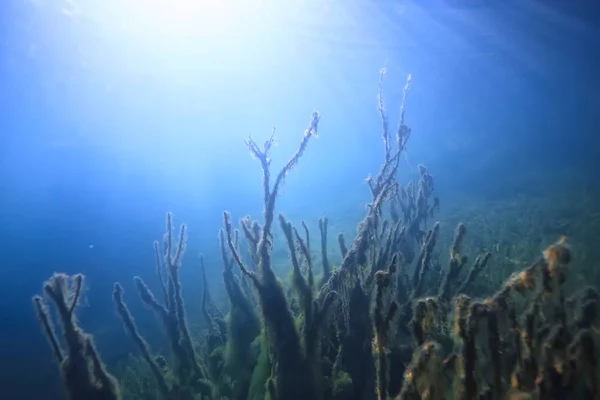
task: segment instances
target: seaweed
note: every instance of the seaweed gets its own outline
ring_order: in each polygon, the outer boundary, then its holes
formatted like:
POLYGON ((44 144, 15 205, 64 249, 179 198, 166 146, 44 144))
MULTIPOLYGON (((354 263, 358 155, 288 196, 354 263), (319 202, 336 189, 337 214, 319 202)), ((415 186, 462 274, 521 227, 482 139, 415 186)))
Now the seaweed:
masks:
MULTIPOLYGON (((434 219, 440 207, 432 174, 423 164, 418 167, 418 180, 400 184, 397 173, 411 133, 405 118, 405 107, 412 80, 409 75, 403 93, 398 126, 393 136, 382 91, 386 69, 380 71, 378 108, 382 123, 383 163, 376 174, 366 179, 372 198, 352 240, 340 233, 337 238, 341 259, 332 261, 328 247, 328 217, 319 218, 319 246, 322 276, 316 279, 310 232, 304 220, 299 230, 282 214, 276 215, 276 201, 283 181, 300 160, 312 138, 317 136, 320 113, 314 112, 297 149, 272 181, 270 155, 274 142, 273 133, 261 147, 250 137, 245 145, 260 163, 263 177, 263 213, 260 222, 244 216, 237 230, 230 212, 223 212, 223 226, 219 233, 223 281, 229 304, 228 312, 222 312, 211 298, 202 257, 200 261, 204 284, 201 305, 206 331, 204 340, 189 328, 179 274, 186 243, 187 227, 182 225, 177 243, 173 238, 173 215, 168 212, 163 250, 155 241, 156 270, 162 304, 139 276, 134 279, 141 300, 153 310, 165 332, 170 353, 166 357, 156 356, 138 330, 119 283, 114 286, 113 299, 125 329, 140 352, 140 359, 123 373, 123 380, 139 398, 260 400, 341 399, 449 399, 466 400, 528 397, 541 399, 600 398, 595 331, 599 293, 588 286, 568 296, 565 287, 574 253, 565 236, 546 248, 531 265, 501 280, 502 272, 489 271, 500 246, 482 247, 474 258, 467 256, 467 224, 457 222, 446 263, 437 249, 443 241, 443 225, 434 219), (289 285, 282 282, 273 271, 273 250, 276 239, 281 239, 287 249, 291 274, 289 285), (138 382, 131 377, 137 373, 148 375, 138 382), (282 236, 274 235, 276 216, 282 236), (246 241, 247 255, 242 252, 241 239, 246 241), (158 391, 145 397, 141 392, 158 391)), ((116 381, 106 372, 90 339, 74 322, 73 311, 80 295, 83 276, 77 275, 71 288, 67 276, 55 275, 44 290, 55 304, 61 318, 68 354, 61 348, 42 297, 33 298, 40 321, 63 373, 63 383, 72 399, 118 399, 116 381)))

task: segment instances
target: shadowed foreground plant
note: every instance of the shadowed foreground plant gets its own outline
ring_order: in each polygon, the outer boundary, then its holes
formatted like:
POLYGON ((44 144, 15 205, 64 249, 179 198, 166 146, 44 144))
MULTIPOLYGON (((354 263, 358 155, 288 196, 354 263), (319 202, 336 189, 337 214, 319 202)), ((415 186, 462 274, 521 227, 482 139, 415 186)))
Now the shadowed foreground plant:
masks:
POLYGON ((115 380, 106 370, 100 359, 91 335, 87 334, 77 325, 74 312, 80 299, 84 281, 84 276, 80 274, 70 277, 65 274, 56 273, 44 285, 44 293, 53 303, 59 318, 66 349, 61 348, 46 302, 42 296, 33 296, 33 302, 40 322, 54 354, 56 360, 59 364, 64 387, 70 400, 115 400, 120 398, 117 384, 115 380))

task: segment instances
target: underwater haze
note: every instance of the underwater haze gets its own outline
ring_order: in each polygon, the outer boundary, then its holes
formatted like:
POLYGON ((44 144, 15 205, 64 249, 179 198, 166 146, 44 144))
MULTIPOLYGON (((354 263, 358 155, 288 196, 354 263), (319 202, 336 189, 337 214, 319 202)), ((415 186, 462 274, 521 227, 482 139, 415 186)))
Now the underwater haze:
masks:
POLYGON ((579 319, 579 305, 597 304, 600 273, 594 268, 600 253, 600 4, 590 0, 364 0, 2 0, 0 10, 0 398, 8 400, 161 399, 330 399, 503 398, 506 393, 548 398, 560 388, 568 398, 598 398, 594 317, 579 319), (515 310, 519 323, 536 315, 540 343, 592 356, 588 363, 570 363, 563 352, 548 354, 519 336, 505 309, 515 310), (563 310, 566 320, 527 310, 525 290, 537 291, 535 276, 551 276, 550 301, 533 296, 540 309, 563 310), (470 329, 476 319, 499 321, 478 336, 470 329), (559 344, 551 328, 566 332, 559 344), (172 242, 162 236, 172 228, 172 242), (262 185, 270 170, 269 189, 262 185), (180 223, 186 240, 179 241, 180 223))

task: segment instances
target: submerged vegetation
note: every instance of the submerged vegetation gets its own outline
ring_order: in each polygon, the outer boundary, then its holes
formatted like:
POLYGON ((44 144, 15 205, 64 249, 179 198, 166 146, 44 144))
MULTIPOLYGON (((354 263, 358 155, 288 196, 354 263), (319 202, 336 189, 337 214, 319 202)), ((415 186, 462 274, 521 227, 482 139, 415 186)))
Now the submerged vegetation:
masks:
MULTIPOLYGON (((511 267, 512 276, 503 282, 488 271, 492 253, 486 249, 472 259, 465 253, 466 224, 457 223, 447 260, 439 255, 440 225, 433 219, 439 209, 433 178, 425 166, 419 166, 419 180, 401 186, 396 177, 411 131, 404 119, 404 106, 411 83, 410 76, 405 87, 397 130, 392 134, 382 93, 385 70, 381 72, 379 107, 383 130, 384 158, 379 172, 367 180, 372 199, 353 239, 337 236, 342 259, 338 268, 329 264, 327 242, 328 218, 319 219, 319 258, 314 258, 312 238, 304 221, 299 230, 281 214, 275 214, 277 196, 284 180, 299 162, 312 137, 317 136, 320 114, 314 112, 297 150, 281 170, 272 176, 270 157, 273 135, 261 147, 251 138, 245 144, 260 163, 263 175, 263 213, 259 221, 245 216, 236 230, 231 213, 223 212, 223 226, 219 233, 224 286, 229 300, 229 310, 226 314, 213 303, 205 278, 201 305, 208 332, 203 336, 189 329, 179 271, 186 247, 187 227, 182 224, 176 239, 173 214, 167 213, 164 242, 154 244, 159 291, 156 295, 140 277, 134 278, 138 296, 154 313, 168 341, 168 353, 157 355, 138 331, 119 282, 114 285, 113 300, 128 335, 138 349, 138 356, 129 360, 119 374, 120 385, 105 371, 89 335, 82 332, 73 316, 83 283, 83 276, 54 275, 43 290, 57 308, 68 350, 61 349, 43 298, 36 295, 34 302, 43 328, 61 368, 65 390, 71 400, 104 399, 192 400, 209 399, 249 400, 436 399, 571 398, 600 399, 594 326, 599 295, 595 289, 586 286, 567 298, 564 288, 573 252, 563 236, 524 268, 511 267), (274 275, 272 258, 277 222, 290 255, 291 277, 289 285, 274 275)), ((492 246, 508 246, 491 240, 492 246)))

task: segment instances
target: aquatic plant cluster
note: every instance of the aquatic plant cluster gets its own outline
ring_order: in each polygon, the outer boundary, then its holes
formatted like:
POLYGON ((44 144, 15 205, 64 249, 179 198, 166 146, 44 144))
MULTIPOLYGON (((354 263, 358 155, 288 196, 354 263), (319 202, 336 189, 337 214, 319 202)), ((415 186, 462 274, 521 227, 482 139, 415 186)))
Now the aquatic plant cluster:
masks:
POLYGON ((431 223, 440 203, 433 193, 433 177, 424 166, 419 166, 419 180, 401 186, 396 177, 411 131, 404 121, 404 106, 411 82, 409 77, 405 88, 396 135, 391 134, 382 91, 385 68, 381 73, 378 106, 383 126, 384 160, 379 172, 367 180, 373 198, 352 242, 338 234, 342 263, 335 268, 328 259, 328 219, 319 219, 320 266, 315 265, 310 232, 304 222, 300 230, 274 210, 279 190, 290 171, 298 164, 310 140, 317 135, 320 115, 314 112, 297 151, 272 180, 269 154, 274 140, 272 136, 261 146, 250 138, 245 144, 263 167, 263 215, 259 222, 245 216, 236 230, 231 214, 223 212, 223 226, 219 233, 224 284, 230 305, 226 315, 214 305, 205 279, 201 309, 209 331, 203 336, 193 334, 188 325, 179 272, 186 245, 186 225, 181 225, 177 239, 172 214, 167 214, 164 242, 154 244, 159 291, 156 295, 140 277, 134 279, 139 297, 154 312, 168 340, 168 354, 156 355, 138 330, 119 283, 114 285, 113 300, 125 329, 140 353, 118 382, 105 370, 91 337, 77 325, 74 314, 84 282, 83 276, 54 275, 44 286, 44 293, 58 311, 64 340, 59 340, 43 297, 33 297, 37 313, 61 371, 64 387, 71 400, 156 399, 174 400, 227 399, 231 400, 462 399, 536 398, 541 399, 600 399, 594 327, 599 293, 589 286, 567 298, 563 288, 572 255, 565 237, 552 244, 529 267, 512 275, 495 293, 482 293, 477 283, 492 254, 480 254, 472 261, 462 252, 467 229, 461 222, 456 228, 447 263, 435 251, 439 236, 439 223, 431 223), (273 272, 274 224, 279 223, 291 261, 291 284, 283 284, 273 272))

